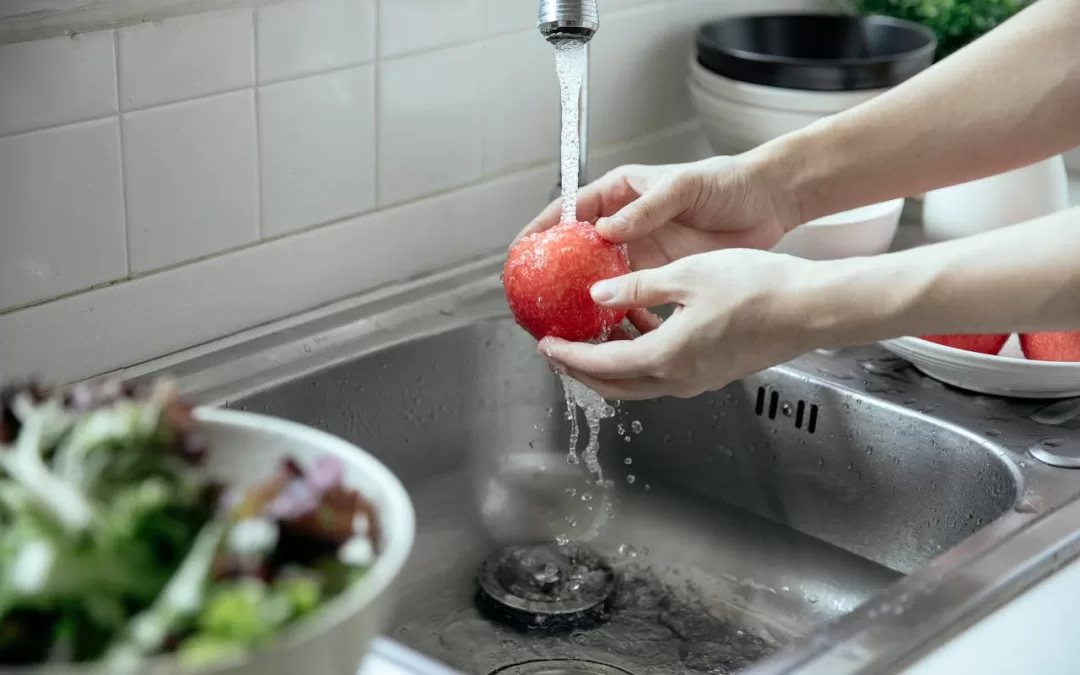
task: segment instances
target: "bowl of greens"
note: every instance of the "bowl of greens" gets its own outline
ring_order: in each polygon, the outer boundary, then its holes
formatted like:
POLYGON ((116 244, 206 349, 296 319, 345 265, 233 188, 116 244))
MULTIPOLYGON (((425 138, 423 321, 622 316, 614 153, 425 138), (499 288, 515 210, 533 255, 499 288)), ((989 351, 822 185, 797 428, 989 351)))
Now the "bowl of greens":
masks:
POLYGON ((401 483, 374 457, 342 439, 293 422, 237 411, 192 406, 166 381, 140 391, 115 382, 103 382, 50 391, 28 383, 0 391, 0 672, 40 675, 171 675, 190 672, 223 675, 355 675, 373 638, 383 630, 394 599, 393 584, 411 550, 415 529, 413 507, 401 483))

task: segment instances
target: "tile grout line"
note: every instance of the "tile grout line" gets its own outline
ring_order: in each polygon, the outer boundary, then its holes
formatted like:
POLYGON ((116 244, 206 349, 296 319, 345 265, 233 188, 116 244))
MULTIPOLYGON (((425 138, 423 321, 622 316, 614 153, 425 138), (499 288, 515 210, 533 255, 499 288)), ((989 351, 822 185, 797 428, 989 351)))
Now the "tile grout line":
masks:
MULTIPOLYGON (((557 160, 546 160, 537 163, 517 168, 501 174, 485 177, 467 184, 428 194, 412 199, 314 224, 302 229, 207 254, 193 259, 187 260, 133 275, 126 279, 116 279, 41 300, 0 309, 0 317, 110 287, 170 272, 195 264, 307 234, 331 227, 343 225, 350 221, 409 207, 431 200, 445 197, 493 182, 518 177, 531 171, 557 167, 557 160)), ((664 128, 629 141, 618 142, 604 146, 597 151, 601 153, 614 152, 658 142, 666 137, 694 132, 695 123, 686 122, 664 128)))
POLYGON ((253 78, 252 95, 252 101, 254 121, 255 183, 255 206, 256 242, 263 241, 265 230, 263 200, 263 173, 262 168, 263 156, 260 105, 259 86, 261 76, 258 57, 259 37, 258 14, 259 8, 253 7, 251 11, 252 43, 252 49, 250 54, 253 78))
MULTIPOLYGON (((120 115, 136 114, 200 101, 265 86, 269 87, 361 68, 370 65, 377 65, 372 60, 312 71, 303 74, 285 78, 271 80, 267 82, 227 88, 192 97, 173 100, 125 109, 118 103, 119 112, 111 112, 94 116, 28 128, 6 133, 0 133, 0 140, 12 138, 105 120, 120 115)), ((119 81, 117 87, 119 91, 119 81)))
POLYGON ((121 77, 120 34, 119 29, 113 29, 112 34, 114 54, 114 64, 117 101, 117 130, 120 165, 122 212, 124 235, 125 280, 132 277, 132 253, 128 195, 128 170, 125 149, 124 117, 121 111, 122 91, 121 77))
POLYGON ((382 0, 371 0, 373 7, 374 43, 374 57, 372 78, 373 84, 373 141, 372 146, 374 150, 373 193, 373 211, 381 211, 381 177, 382 137, 381 92, 382 66, 383 60, 380 53, 382 45, 380 20, 382 15, 382 0))

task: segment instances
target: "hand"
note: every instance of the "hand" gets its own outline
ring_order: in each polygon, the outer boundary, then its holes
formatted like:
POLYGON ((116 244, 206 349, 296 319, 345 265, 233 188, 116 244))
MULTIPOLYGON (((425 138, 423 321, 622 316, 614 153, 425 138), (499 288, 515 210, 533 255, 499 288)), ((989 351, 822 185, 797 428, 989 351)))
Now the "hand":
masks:
MULTIPOLYGON (((795 199, 759 169, 759 164, 740 156, 715 158, 694 163, 660 166, 629 165, 616 169, 581 190, 578 203, 578 219, 594 223, 602 237, 617 243, 627 243, 633 269, 655 268, 687 256, 727 248, 771 249, 789 229, 799 224, 798 208, 795 199)), ((547 208, 514 239, 557 225, 560 215, 560 204, 558 199, 547 208)))
POLYGON ((809 303, 815 296, 815 266, 825 265, 788 256, 744 249, 732 249, 687 257, 659 268, 640 271, 593 285, 592 296, 600 305, 636 309, 672 303, 679 305, 672 317, 635 339, 611 341, 603 344, 573 343, 546 337, 537 347, 557 371, 564 372, 610 399, 630 400, 652 398, 667 395, 685 398, 722 387, 735 380, 790 359, 818 346, 808 318, 814 315, 809 303))

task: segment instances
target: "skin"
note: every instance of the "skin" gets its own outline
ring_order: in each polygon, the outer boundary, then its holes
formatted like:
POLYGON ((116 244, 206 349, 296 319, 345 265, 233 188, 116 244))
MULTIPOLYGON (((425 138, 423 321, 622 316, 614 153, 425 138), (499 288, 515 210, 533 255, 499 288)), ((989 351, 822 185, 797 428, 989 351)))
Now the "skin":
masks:
MULTIPOLYGON (((627 244, 634 273, 593 286, 593 298, 602 305, 626 307, 642 336, 595 345, 544 339, 537 348, 553 365, 612 399, 694 396, 816 348, 866 343, 905 335, 1078 330, 1080 319, 1080 208, 969 238, 880 256, 817 263, 765 252, 794 227, 824 215, 1008 171, 1080 146, 1080 0, 1040 0, 978 41, 880 97, 740 155, 680 165, 621 167, 582 190, 578 217, 594 223, 605 238, 627 244), (661 324, 646 308, 672 303, 678 306, 673 316, 661 324)), ((559 205, 552 204, 520 233, 519 237, 557 224, 559 205)))

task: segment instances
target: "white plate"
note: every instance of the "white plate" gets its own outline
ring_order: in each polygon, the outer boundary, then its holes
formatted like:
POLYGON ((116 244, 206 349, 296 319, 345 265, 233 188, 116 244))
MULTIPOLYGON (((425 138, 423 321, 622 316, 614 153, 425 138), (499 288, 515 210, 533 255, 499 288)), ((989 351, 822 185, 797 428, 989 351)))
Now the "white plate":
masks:
POLYGON ((829 114, 842 111, 871 99, 889 89, 854 91, 825 92, 789 89, 743 82, 724 77, 710 71, 700 64, 695 53, 689 60, 689 69, 692 81, 708 93, 753 110, 765 108, 780 111, 829 114))
POLYGON ((881 342, 884 348, 906 360, 926 375, 950 385, 978 393, 1023 398, 1060 398, 1080 396, 1080 363, 1034 361, 1023 358, 1014 335, 997 357, 953 348, 913 337, 906 337, 881 342))

